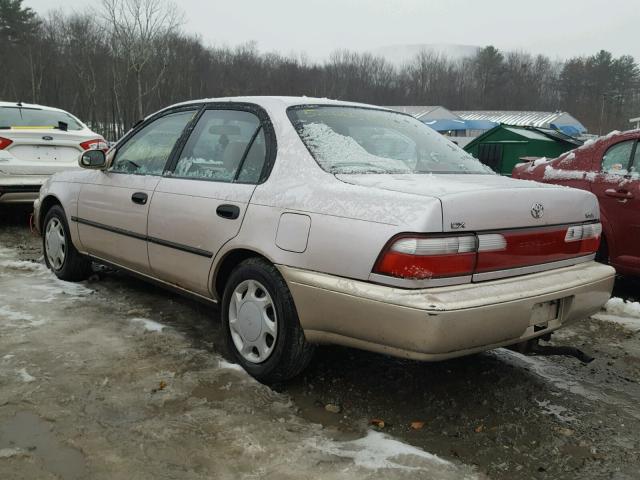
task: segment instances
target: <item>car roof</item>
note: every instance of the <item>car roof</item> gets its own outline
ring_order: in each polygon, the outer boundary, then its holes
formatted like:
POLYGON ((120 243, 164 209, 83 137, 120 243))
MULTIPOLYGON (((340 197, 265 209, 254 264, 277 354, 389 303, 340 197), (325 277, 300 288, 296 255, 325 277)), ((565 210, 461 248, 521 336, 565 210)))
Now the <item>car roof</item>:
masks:
POLYGON ((176 107, 208 103, 223 103, 227 102, 240 103, 249 103, 258 105, 268 109, 271 108, 280 108, 285 109, 292 106, 305 105, 323 105, 346 106, 373 108, 385 110, 389 108, 368 104, 323 98, 300 96, 237 96, 235 97, 224 97, 196 99, 178 103, 164 108, 146 117, 146 119, 160 112, 176 107))
POLYGON ((0 101, 0 107, 17 107, 37 109, 43 110, 54 111, 70 113, 66 111, 58 108, 41 105, 37 104, 33 104, 22 102, 14 102, 0 101))
MULTIPOLYGON (((238 96, 234 97, 204 98, 179 103, 172 106, 181 105, 185 105, 197 103, 232 102, 249 103, 262 104, 267 103, 271 104, 278 103, 287 107, 298 105, 318 104, 374 107, 374 105, 325 98, 301 96, 238 96)), ((387 109, 384 107, 376 107, 381 108, 387 109)))

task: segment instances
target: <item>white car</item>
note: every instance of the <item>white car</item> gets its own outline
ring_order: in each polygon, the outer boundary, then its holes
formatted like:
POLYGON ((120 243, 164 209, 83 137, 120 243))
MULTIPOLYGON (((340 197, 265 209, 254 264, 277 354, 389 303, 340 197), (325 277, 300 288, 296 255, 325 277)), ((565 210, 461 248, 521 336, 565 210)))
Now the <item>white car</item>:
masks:
POLYGON ((44 184, 33 209, 36 228, 42 233, 46 264, 63 280, 82 280, 91 274, 91 260, 110 264, 205 301, 221 302, 223 329, 231 354, 249 373, 265 383, 288 379, 304 369, 316 344, 337 344, 419 360, 441 360, 508 345, 533 341, 569 323, 589 317, 609 299, 615 272, 611 267, 594 262, 601 231, 597 198, 588 192, 499 176, 429 127, 410 116, 371 106, 313 98, 245 97, 193 101, 169 107, 147 118, 107 153, 90 149, 79 158, 84 170, 57 174, 44 184))
POLYGON ((44 106, 22 103, 0 102, 0 203, 12 203, 33 202, 37 197, 42 183, 52 174, 73 168, 78 168, 77 157, 82 151, 92 148, 106 148, 106 143, 102 136, 92 131, 76 117, 63 110, 44 106))

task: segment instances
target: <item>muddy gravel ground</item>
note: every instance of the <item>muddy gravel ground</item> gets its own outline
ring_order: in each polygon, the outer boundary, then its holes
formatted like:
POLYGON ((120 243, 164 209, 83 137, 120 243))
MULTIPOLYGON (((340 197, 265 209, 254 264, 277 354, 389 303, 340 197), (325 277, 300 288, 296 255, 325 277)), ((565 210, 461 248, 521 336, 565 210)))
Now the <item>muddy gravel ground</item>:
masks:
MULTIPOLYGON (((504 349, 446 362, 431 364, 404 361, 353 350, 331 347, 319 348, 309 369, 297 380, 268 389, 224 359, 218 311, 114 271, 102 269, 87 282, 74 284, 58 281, 43 265, 40 243, 26 228, 25 213, 0 211, 0 479, 295 479, 304 478, 341 479, 454 479, 467 478, 518 479, 638 479, 640 472, 640 319, 631 319, 623 325, 609 321, 607 315, 578 323, 554 335, 552 344, 578 347, 596 359, 586 366, 571 356, 524 356, 504 349)), ((616 286, 618 296, 635 299, 639 284, 624 279, 616 286)))

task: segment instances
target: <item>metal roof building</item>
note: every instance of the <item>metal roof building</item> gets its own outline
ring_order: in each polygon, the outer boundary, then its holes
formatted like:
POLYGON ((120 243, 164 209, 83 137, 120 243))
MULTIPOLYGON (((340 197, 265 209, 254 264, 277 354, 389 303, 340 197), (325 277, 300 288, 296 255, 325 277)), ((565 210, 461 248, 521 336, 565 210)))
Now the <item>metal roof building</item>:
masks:
POLYGON ((460 118, 449 110, 441 106, 387 106, 387 108, 414 116, 416 118, 424 122, 428 120, 447 120, 451 119, 460 120, 460 118))
POLYGON ((460 118, 466 121, 477 121, 481 120, 494 122, 500 124, 558 129, 565 133, 575 135, 585 133, 587 130, 580 122, 568 113, 564 112, 510 111, 454 111, 460 118))

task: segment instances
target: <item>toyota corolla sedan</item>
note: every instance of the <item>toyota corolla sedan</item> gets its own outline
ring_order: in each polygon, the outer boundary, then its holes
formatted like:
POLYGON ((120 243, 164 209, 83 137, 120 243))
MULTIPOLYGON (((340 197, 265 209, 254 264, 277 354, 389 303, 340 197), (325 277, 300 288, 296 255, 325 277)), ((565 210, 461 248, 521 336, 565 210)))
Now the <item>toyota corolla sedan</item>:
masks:
POLYGON ((77 157, 81 152, 93 147, 106 148, 105 140, 68 112, 55 108, 23 103, 0 102, 0 203, 32 203, 37 197, 41 185, 49 175, 69 169, 78 169, 77 157))
POLYGON ((597 199, 588 192, 503 177, 495 174, 451 142, 411 116, 368 105, 310 98, 244 97, 193 101, 172 106, 146 118, 107 153, 88 149, 79 159, 84 170, 59 173, 45 183, 35 204, 36 225, 42 234, 46 263, 60 279, 76 281, 89 276, 92 261, 109 264, 178 291, 221 305, 223 328, 231 355, 253 376, 266 383, 292 378, 306 367, 316 344, 337 344, 415 360, 441 360, 531 340, 595 313, 609 298, 614 278, 613 268, 594 262, 601 232, 597 199))

